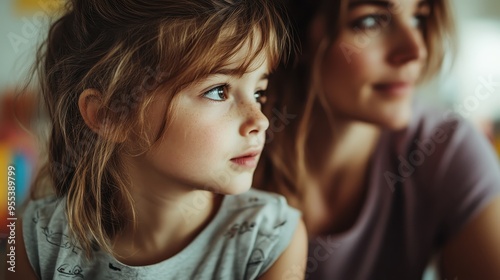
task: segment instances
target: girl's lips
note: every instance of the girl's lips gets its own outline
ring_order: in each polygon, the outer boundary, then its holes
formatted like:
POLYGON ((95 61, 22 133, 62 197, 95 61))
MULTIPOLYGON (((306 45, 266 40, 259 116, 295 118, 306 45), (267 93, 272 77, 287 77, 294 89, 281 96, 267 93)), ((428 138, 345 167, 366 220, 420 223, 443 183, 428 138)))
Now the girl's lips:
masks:
POLYGON ((239 166, 245 167, 252 168, 256 167, 258 162, 258 158, 260 153, 254 152, 246 154, 245 155, 234 158, 233 157, 230 161, 238 165, 239 166))
POLYGON ((411 83, 405 82, 395 82, 393 83, 384 83, 376 84, 372 87, 376 90, 375 91, 381 94, 386 97, 395 98, 406 96, 410 94, 411 94, 413 87, 411 83))

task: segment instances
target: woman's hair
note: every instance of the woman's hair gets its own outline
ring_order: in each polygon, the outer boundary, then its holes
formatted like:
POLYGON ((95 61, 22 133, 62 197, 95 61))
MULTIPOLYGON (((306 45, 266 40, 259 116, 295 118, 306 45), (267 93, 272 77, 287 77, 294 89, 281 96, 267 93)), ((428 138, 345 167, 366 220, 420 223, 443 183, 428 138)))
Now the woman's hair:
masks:
MULTIPOLYGON (((332 126, 331 110, 316 85, 321 84, 317 81, 320 68, 326 52, 338 37, 341 26, 346 25, 349 4, 350 0, 287 0, 286 5, 293 23, 295 41, 301 44, 304 53, 311 55, 308 50, 311 27, 311 23, 317 16, 325 20, 326 32, 314 57, 299 58, 294 65, 280 65, 275 73, 271 77, 268 90, 269 94, 268 100, 264 108, 266 115, 272 120, 273 114, 283 111, 297 117, 291 121, 287 119, 280 125, 271 126, 268 136, 268 140, 255 175, 255 185, 266 190, 275 191, 291 196, 299 200, 303 198, 303 191, 310 179, 305 153, 311 122, 317 119, 327 119, 332 126), (317 118, 313 120, 312 110, 317 118)), ((442 64, 445 48, 453 44, 454 34, 450 8, 447 0, 430 0, 431 13, 424 30, 424 38, 428 53, 427 61, 422 74, 422 79, 438 72, 442 64)))
POLYGON ((262 53, 267 56, 271 68, 276 68, 281 58, 286 58, 292 47, 283 8, 271 0, 124 0, 117 2, 113 0, 71 0, 65 7, 64 15, 51 25, 47 39, 39 49, 34 71, 38 74, 44 103, 51 122, 46 164, 41 169, 34 184, 32 196, 48 184, 58 197, 67 197, 66 210, 71 234, 89 257, 94 244, 111 253, 111 239, 130 223, 135 223, 135 213, 127 177, 120 156, 130 152, 123 139, 133 139, 140 147, 135 153, 144 153, 159 139, 168 125, 174 96, 193 81, 204 77, 228 65, 228 61, 245 45, 250 46, 250 53, 237 69, 241 75, 246 72, 252 60, 262 53), (99 93, 101 107, 98 111, 98 118, 105 131, 97 134, 88 127, 81 116, 78 105, 79 96, 85 89, 92 89, 99 93), (163 94, 168 96, 165 124, 155 139, 148 137, 145 112, 156 94, 163 94))

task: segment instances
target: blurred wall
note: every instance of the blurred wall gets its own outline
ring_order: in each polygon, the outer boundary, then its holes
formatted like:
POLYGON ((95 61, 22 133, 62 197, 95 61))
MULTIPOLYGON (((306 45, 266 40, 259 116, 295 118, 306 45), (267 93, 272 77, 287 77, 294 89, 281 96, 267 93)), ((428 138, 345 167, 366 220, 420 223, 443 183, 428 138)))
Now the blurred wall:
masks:
POLYGON ((477 0, 473 1, 469 0, 451 0, 456 8, 460 20, 472 19, 481 18, 485 18, 500 19, 500 1, 496 0, 477 0))
POLYGON ((490 118, 496 121, 500 121, 500 1, 496 0, 466 1, 468 0, 455 0, 457 19, 457 24, 459 39, 459 51, 456 63, 455 73, 457 80, 458 91, 456 93, 456 101, 464 112, 472 119, 490 118))
POLYGON ((22 83, 34 59, 34 54, 36 47, 41 41, 48 25, 49 16, 54 14, 55 7, 61 4, 63 0, 0 0, 0 94, 7 88, 13 88, 22 83))

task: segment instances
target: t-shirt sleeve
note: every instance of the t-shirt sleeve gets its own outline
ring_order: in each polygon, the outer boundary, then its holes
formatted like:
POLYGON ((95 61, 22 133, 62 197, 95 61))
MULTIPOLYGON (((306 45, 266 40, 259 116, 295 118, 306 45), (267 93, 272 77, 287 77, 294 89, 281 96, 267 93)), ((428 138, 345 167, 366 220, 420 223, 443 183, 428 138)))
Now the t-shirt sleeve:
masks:
POLYGON ((267 251, 268 256, 265 260, 258 275, 259 277, 266 272, 276 261, 290 244, 296 230, 301 215, 299 211, 289 206, 288 205, 285 198, 281 196, 277 197, 277 202, 270 205, 272 207, 267 207, 267 211, 269 215, 275 217, 273 223, 270 224, 269 232, 261 231, 262 238, 261 239, 263 244, 260 244, 259 248, 267 251))
POLYGON ((451 125, 449 142, 440 164, 441 168, 436 183, 441 192, 442 212, 442 217, 438 240, 441 245, 452 237, 482 210, 492 199, 500 194, 500 169, 499 160, 491 145, 484 136, 480 133, 470 124, 464 121, 457 121, 451 125))
POLYGON ((57 200, 54 196, 42 199, 30 201, 24 210, 22 217, 23 239, 28 259, 32 267, 38 278, 42 278, 41 265, 41 257, 44 257, 46 252, 43 249, 43 244, 40 243, 40 228, 44 226, 51 217, 57 204, 57 200))

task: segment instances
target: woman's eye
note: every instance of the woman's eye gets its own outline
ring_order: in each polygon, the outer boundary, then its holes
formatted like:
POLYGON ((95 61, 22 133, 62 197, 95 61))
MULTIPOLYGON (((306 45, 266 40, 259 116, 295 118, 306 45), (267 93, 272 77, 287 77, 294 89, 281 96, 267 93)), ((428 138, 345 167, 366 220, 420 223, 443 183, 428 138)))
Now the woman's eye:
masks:
POLYGON ((415 15, 412 19, 412 25, 417 28, 424 29, 425 29, 429 16, 427 15, 422 14, 420 15, 415 15))
POLYGON ((261 104, 265 104, 267 100, 266 92, 263 90, 259 91, 258 90, 255 94, 254 92, 254 96, 257 102, 261 104))
POLYGON ((203 95, 204 97, 214 101, 223 101, 227 99, 227 96, 225 92, 226 86, 227 85, 222 85, 224 86, 219 86, 211 89, 204 93, 203 95))
POLYGON ((367 30, 374 29, 385 26, 389 22, 390 18, 390 16, 386 14, 373 14, 371 15, 365 16, 359 19, 354 21, 351 26, 355 30, 367 30))

